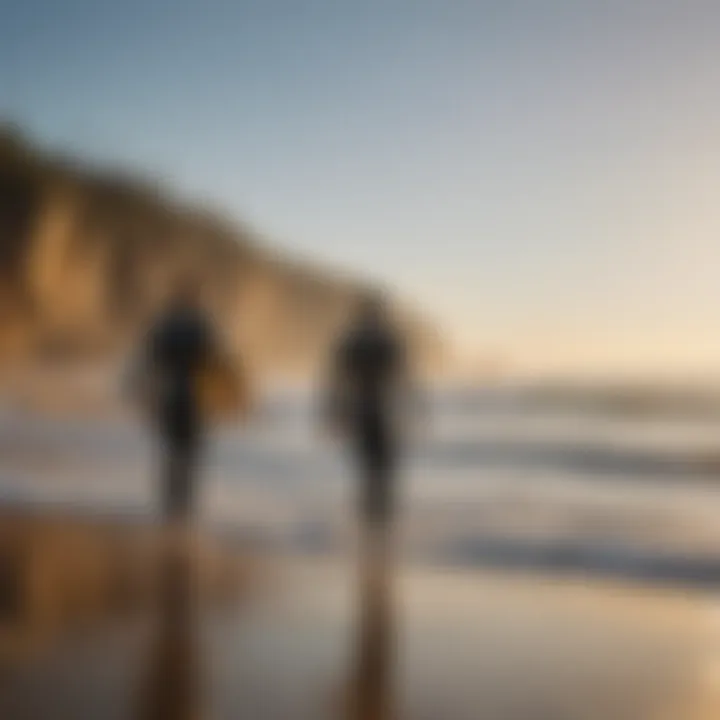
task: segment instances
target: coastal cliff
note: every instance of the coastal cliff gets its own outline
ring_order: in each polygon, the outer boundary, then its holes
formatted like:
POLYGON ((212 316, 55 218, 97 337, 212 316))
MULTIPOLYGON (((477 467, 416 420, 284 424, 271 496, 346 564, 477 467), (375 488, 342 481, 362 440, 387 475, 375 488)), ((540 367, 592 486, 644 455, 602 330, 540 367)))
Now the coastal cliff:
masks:
MULTIPOLYGON (((129 346, 161 307, 175 277, 190 269, 202 282, 206 302, 234 349, 240 350, 249 364, 265 371, 304 371, 316 367, 359 293, 365 290, 363 283, 272 252, 247 228, 208 211, 174 200, 166 188, 125 175, 90 167, 35 148, 13 128, 0 128, 0 358, 106 357, 129 346)), ((442 356, 442 343, 435 329, 413 310, 398 310, 417 357, 424 365, 437 366, 442 356)))

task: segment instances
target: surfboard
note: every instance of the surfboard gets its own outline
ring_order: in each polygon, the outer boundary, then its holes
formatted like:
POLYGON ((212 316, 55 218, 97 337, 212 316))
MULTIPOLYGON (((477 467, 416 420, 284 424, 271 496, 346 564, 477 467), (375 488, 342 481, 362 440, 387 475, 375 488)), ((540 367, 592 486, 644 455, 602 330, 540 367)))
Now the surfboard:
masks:
MULTIPOLYGON (((247 419, 253 404, 253 399, 249 378, 245 366, 239 357, 226 353, 216 353, 208 360, 196 379, 196 389, 204 420, 211 425, 242 422, 247 419)), ((128 368, 124 383, 126 392, 135 408, 152 418, 156 413, 162 393, 161 379, 156 377, 143 358, 135 358, 128 368)))
POLYGON ((204 417, 210 423, 238 422, 247 419, 252 405, 252 395, 248 376, 244 365, 238 357, 226 354, 217 354, 210 358, 197 379, 197 390, 204 417))

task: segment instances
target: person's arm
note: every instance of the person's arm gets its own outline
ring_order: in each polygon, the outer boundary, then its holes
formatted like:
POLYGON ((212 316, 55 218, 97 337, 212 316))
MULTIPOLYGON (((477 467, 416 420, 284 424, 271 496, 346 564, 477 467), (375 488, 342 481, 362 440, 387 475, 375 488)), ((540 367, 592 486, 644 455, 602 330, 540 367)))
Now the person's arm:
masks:
POLYGON ((133 404, 140 407, 143 412, 152 411, 156 402, 158 390, 157 386, 158 380, 157 372, 160 329, 156 326, 148 329, 129 358, 121 377, 121 392, 133 404))

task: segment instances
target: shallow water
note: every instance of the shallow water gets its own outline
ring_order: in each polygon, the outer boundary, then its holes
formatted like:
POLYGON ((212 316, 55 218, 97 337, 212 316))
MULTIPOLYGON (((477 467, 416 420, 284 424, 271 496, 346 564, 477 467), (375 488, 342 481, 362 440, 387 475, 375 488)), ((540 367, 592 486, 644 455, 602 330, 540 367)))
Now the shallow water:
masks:
MULTIPOLYGON (((657 415, 627 416, 564 408, 539 410, 512 391, 496 392, 484 401, 437 400, 429 425, 411 448, 402 480, 401 529, 407 551, 441 562, 478 565, 492 560, 487 549, 498 548, 532 565, 561 555, 577 566, 617 566, 625 558, 633 564, 693 565, 711 581, 720 580, 720 470, 712 463, 720 443, 720 418, 657 415)), ((201 515, 207 523, 224 523, 255 542, 327 549, 343 544, 353 523, 352 475, 338 446, 320 440, 309 403, 294 399, 271 399, 247 428, 226 428, 214 434, 208 451, 203 481, 201 515)), ((7 408, 0 415, 0 496, 7 502, 57 504, 86 510, 151 514, 155 505, 157 460, 151 439, 139 424, 126 419, 54 418, 7 408)))

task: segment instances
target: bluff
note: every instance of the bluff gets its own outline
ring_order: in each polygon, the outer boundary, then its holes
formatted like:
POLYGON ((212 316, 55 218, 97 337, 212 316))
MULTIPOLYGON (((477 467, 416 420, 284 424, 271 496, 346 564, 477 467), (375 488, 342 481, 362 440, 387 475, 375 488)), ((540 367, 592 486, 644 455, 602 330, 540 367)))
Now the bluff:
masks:
MULTIPOLYGON (((123 173, 91 167, 35 147, 13 128, 0 128, 0 358, 106 357, 127 348, 160 309, 176 276, 190 270, 201 280, 206 302, 234 349, 240 350, 250 365, 262 371, 297 372, 316 367, 359 293, 368 289, 360 282, 271 251, 246 226, 173 199, 165 188, 123 173)), ((420 363, 436 367, 442 356, 442 343, 435 329, 414 311, 396 306, 420 363)))

